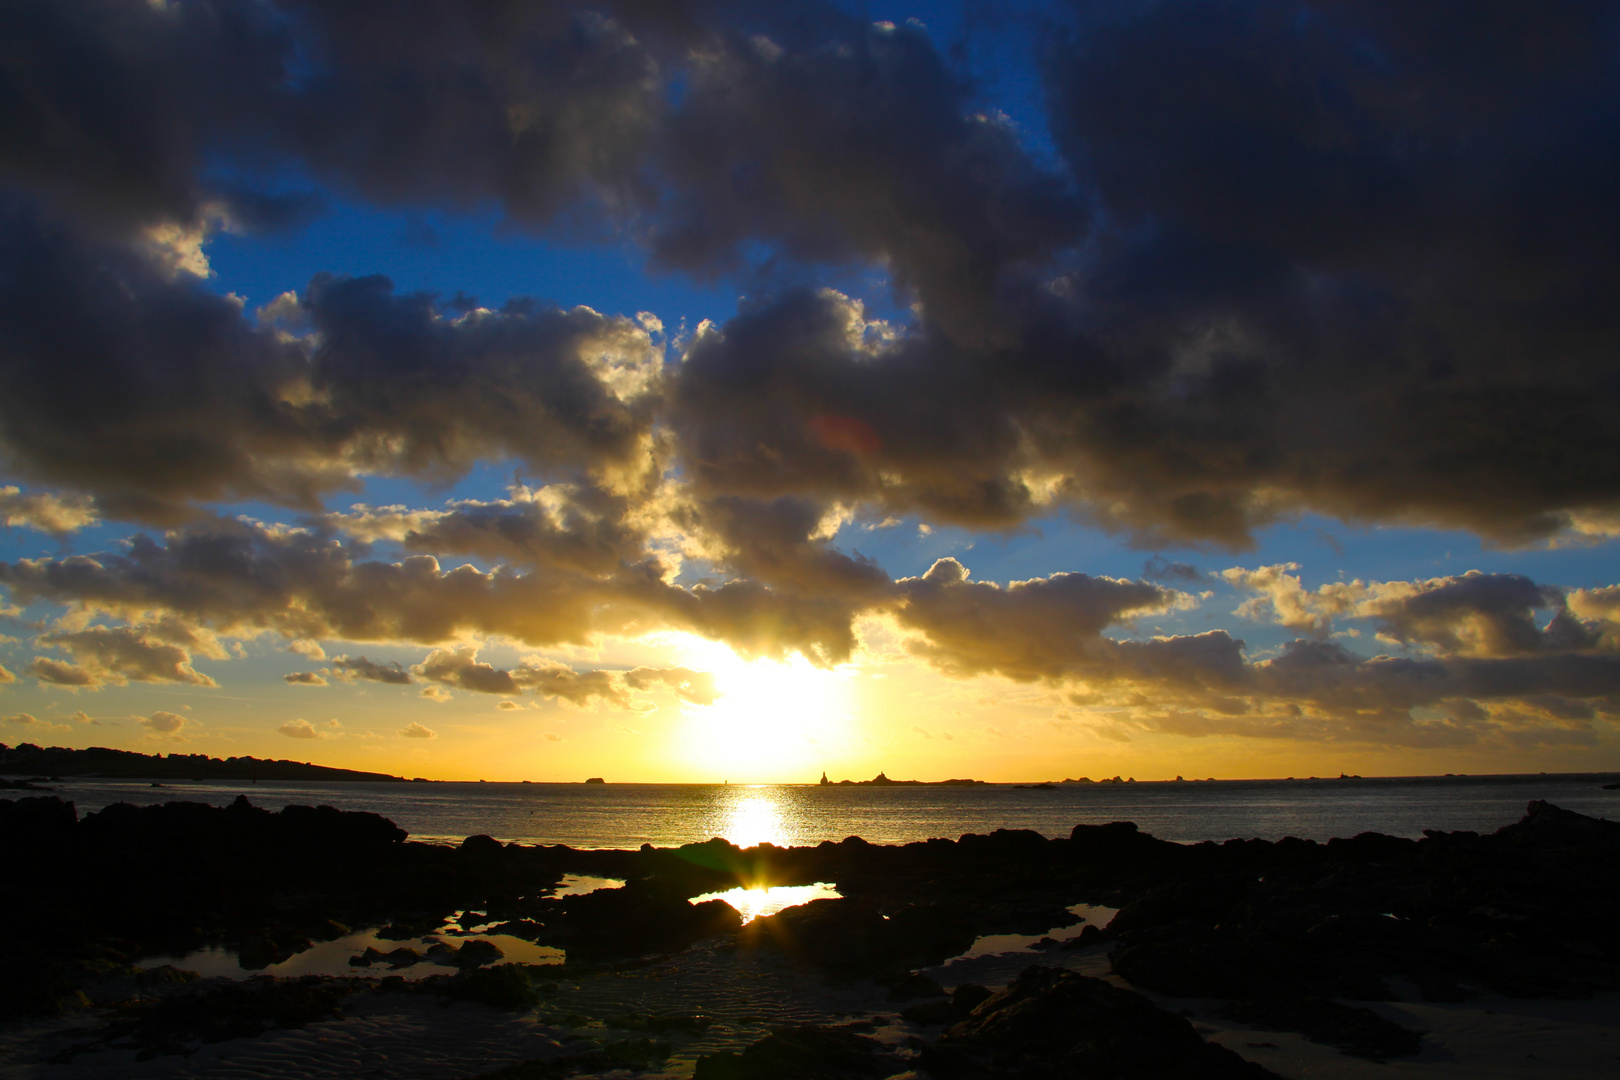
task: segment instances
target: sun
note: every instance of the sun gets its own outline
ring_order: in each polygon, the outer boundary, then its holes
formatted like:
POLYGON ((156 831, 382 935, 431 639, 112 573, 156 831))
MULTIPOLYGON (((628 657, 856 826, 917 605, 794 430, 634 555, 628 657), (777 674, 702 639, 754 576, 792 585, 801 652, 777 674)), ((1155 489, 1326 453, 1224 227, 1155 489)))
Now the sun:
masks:
POLYGON ((718 697, 712 705, 686 704, 673 736, 672 752, 697 776, 743 783, 813 781, 822 768, 818 761, 846 739, 851 722, 849 685, 854 669, 820 669, 797 654, 788 660, 744 659, 722 644, 684 635, 678 643, 685 665, 712 673, 718 697))

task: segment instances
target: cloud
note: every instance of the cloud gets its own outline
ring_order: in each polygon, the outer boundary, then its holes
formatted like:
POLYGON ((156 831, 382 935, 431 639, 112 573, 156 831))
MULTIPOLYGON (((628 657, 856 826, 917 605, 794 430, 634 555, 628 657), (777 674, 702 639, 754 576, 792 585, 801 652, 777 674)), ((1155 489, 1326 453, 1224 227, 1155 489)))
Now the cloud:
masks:
POLYGON ((401 737, 413 739, 432 739, 437 737, 437 733, 421 724, 416 722, 411 722, 398 732, 401 737))
POLYGON ((452 700, 453 695, 441 685, 430 685, 422 688, 419 692, 419 696, 425 699, 441 703, 452 700))
POLYGON ((0 262, 29 287, 7 290, 0 309, 8 329, 8 362, 0 377, 0 445, 18 471, 94 493, 103 514, 170 523, 192 516, 199 501, 258 499, 318 512, 323 494, 352 484, 357 474, 380 472, 451 479, 487 456, 520 458, 535 470, 640 467, 659 352, 634 320, 527 304, 448 317, 426 295, 396 295, 387 279, 319 277, 262 323, 251 320, 236 301, 168 280, 133 253, 83 239, 61 223, 43 221, 0 194, 0 262), (49 343, 74 340, 73 361, 99 373, 95 392, 61 366, 64 356, 49 343), (301 336, 277 328, 290 320, 305 328, 301 336))
POLYGON ((320 674, 313 672, 294 672, 283 676, 283 681, 293 685, 320 686, 328 685, 327 680, 320 674))
POLYGON ((434 650, 422 663, 414 666, 413 672, 434 682, 480 693, 513 695, 522 692, 510 673, 476 660, 478 646, 462 646, 452 649, 434 650))
MULTIPOLYGON (((467 645, 435 650, 411 671, 439 685, 481 693, 515 696, 530 692, 584 706, 595 699, 620 708, 633 708, 630 691, 644 691, 666 685, 682 700, 701 705, 710 705, 719 697, 711 674, 682 667, 661 668, 642 667, 623 672, 607 670, 577 671, 565 664, 539 657, 527 657, 515 668, 502 669, 477 660, 478 645, 467 645)), ((514 702, 502 701, 499 708, 518 708, 514 702)))
POLYGON ((1335 618, 1370 619, 1377 623, 1379 638, 1391 644, 1423 646, 1453 655, 1504 656, 1596 645, 1601 628, 1585 625, 1567 609, 1563 589, 1540 585, 1521 575, 1470 571, 1462 575, 1408 582, 1329 582, 1313 592, 1304 589, 1297 574, 1298 564, 1288 563, 1251 570, 1231 567, 1220 576, 1236 587, 1259 594, 1236 609, 1240 616, 1264 620, 1269 617, 1284 626, 1319 637, 1327 634, 1335 618), (1537 626, 1535 612, 1550 609, 1555 613, 1545 629, 1537 626))
POLYGON ((1192 564, 1167 560, 1162 555, 1154 555, 1143 566, 1143 578, 1152 581, 1168 582, 1186 585, 1199 585, 1205 580, 1205 576, 1192 564))
POLYGON ((290 640, 287 644, 287 650, 311 660, 326 660, 326 654, 319 642, 307 638, 290 640))
POLYGON ((1103 628, 1139 615, 1167 611, 1178 604, 1182 595, 1152 584, 1072 573, 1011 583, 1006 589, 992 583, 970 583, 967 569, 953 557, 937 560, 925 575, 896 582, 904 603, 895 614, 900 626, 923 635, 910 650, 957 677, 991 672, 1022 681, 1054 679, 1104 671, 1112 664, 1112 643, 1101 636, 1103 628))
POLYGON ((22 493, 18 486, 0 486, 0 526, 29 528, 55 535, 62 535, 96 524, 99 520, 93 500, 86 496, 78 495, 66 496, 48 492, 22 493))
POLYGON ((358 680, 376 682, 393 685, 409 685, 413 681, 410 674, 396 661, 381 663, 370 660, 364 656, 355 657, 339 656, 332 659, 332 667, 321 670, 322 674, 349 682, 358 680))
POLYGON ((300 718, 291 720, 277 726, 275 730, 281 734, 291 738, 302 739, 315 739, 323 737, 321 732, 317 731, 315 727, 306 720, 300 718))
POLYGON ((30 66, 0 224, 7 368, 0 386, 0 446, 21 477, 95 500, 101 514, 171 524, 223 499, 269 501, 320 514, 324 497, 371 473, 452 480, 482 460, 504 460, 630 504, 566 521, 515 505, 345 514, 356 533, 605 576, 647 525, 650 475, 680 476, 714 540, 749 574, 859 573, 816 550, 740 542, 725 520, 783 500, 998 530, 1062 509, 1152 544, 1252 547, 1255 528, 1308 509, 1350 521, 1461 526, 1502 545, 1605 532, 1620 506, 1609 360, 1620 331, 1614 296, 1616 57, 1603 5, 1486 3, 1464 37, 1444 10, 1409 19, 1388 5, 1320 5, 1301 0, 1075 4, 1041 34, 1036 75, 1053 140, 1038 153, 921 25, 872 24, 828 6, 651 5, 607 0, 596 9, 422 5, 408 11, 230 4, 231 19, 133 4, 109 20, 35 0, 14 26, 18 56, 58 58, 30 66), (516 299, 494 311, 395 293, 383 279, 318 277, 256 318, 174 269, 211 229, 266 230, 302 221, 315 199, 264 180, 289 174, 392 207, 496 206, 521 230, 590 227, 639 239, 655 267, 758 281, 742 313, 683 338, 669 364, 643 321, 516 299), (909 316, 891 326, 840 294, 800 283, 880 266, 909 316))
POLYGON ((661 684, 671 688, 679 699, 696 705, 705 706, 713 704, 719 696, 712 674, 680 666, 665 668, 641 667, 624 672, 625 683, 631 688, 637 690, 647 690, 661 684))
POLYGON ((42 682, 55 685, 98 690, 107 685, 123 686, 130 682, 172 682, 213 688, 218 685, 212 678, 193 669, 187 649, 158 639, 151 627, 116 627, 93 626, 77 631, 54 631, 40 635, 36 642, 41 646, 63 650, 73 657, 75 664, 42 657, 36 658, 29 670, 42 682))
POLYGON ((582 485, 552 485, 537 489, 515 486, 507 500, 456 500, 445 510, 410 510, 400 505, 376 509, 359 504, 345 514, 328 514, 323 523, 364 541, 391 540, 410 551, 473 556, 520 565, 546 564, 589 573, 608 573, 643 554, 647 533, 626 521, 631 505, 625 496, 582 485))
POLYGON ((0 665, 0 685, 14 683, 16 680, 16 676, 2 665, 0 665))
MULTIPOLYGON (((470 634, 499 634, 534 647, 589 643, 599 634, 637 632, 648 627, 683 629, 728 642, 744 654, 777 656, 795 649, 826 663, 847 659, 856 644, 851 622, 861 606, 849 597, 809 595, 745 580, 684 588, 667 581, 665 566, 653 557, 599 577, 542 566, 523 574, 503 567, 485 572, 467 564, 446 571, 432 556, 411 556, 399 562, 359 561, 350 545, 308 532, 216 520, 172 532, 163 545, 143 535, 133 538, 126 551, 0 563, 0 584, 24 601, 46 600, 119 617, 150 620, 160 615, 209 632, 253 635, 269 629, 289 637, 436 644, 470 634)), ((346 659, 326 671, 403 683, 410 677, 396 666, 359 666, 346 659)))
POLYGON ((1219 576, 1234 587, 1257 593, 1256 597, 1243 603, 1236 612, 1240 617, 1261 620, 1269 618, 1290 629, 1317 634, 1326 633, 1334 616, 1348 612, 1366 591, 1360 582, 1323 584, 1315 594, 1305 591, 1299 575, 1288 573, 1301 569, 1297 562, 1262 567, 1252 570, 1236 567, 1221 571, 1219 576))
POLYGON ((24 712, 19 712, 0 719, 2 722, 20 727, 30 731, 49 732, 65 732, 73 730, 70 724, 57 724, 47 720, 42 720, 31 714, 24 712))
POLYGON ((137 722, 154 734, 159 736, 170 735, 178 736, 187 723, 187 719, 175 713, 159 710, 146 717, 137 717, 137 722))

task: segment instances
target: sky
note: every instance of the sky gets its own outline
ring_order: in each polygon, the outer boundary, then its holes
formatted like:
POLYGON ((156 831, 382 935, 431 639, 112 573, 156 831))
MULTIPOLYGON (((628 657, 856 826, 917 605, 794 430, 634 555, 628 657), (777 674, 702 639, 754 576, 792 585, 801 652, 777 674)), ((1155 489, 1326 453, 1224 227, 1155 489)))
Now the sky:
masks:
POLYGON ((1010 3, 352 0, 15 0, 0 12, 0 742, 295 759, 434 779, 807 782, 819 777, 1017 780, 1620 770, 1620 11, 1607 2, 1494 0, 1086 0, 1010 3))

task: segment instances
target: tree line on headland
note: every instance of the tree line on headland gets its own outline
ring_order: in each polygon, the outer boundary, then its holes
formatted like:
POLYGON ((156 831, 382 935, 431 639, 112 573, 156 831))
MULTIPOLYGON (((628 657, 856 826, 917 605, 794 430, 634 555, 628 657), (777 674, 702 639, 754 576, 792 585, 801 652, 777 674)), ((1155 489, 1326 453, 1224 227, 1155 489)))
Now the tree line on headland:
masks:
POLYGON ((120 779, 265 780, 294 781, 312 780, 401 781, 405 778, 389 774, 320 766, 304 762, 243 756, 220 759, 201 754, 148 754, 102 747, 80 749, 45 747, 24 743, 12 748, 0 743, 0 774, 49 778, 68 776, 120 779))

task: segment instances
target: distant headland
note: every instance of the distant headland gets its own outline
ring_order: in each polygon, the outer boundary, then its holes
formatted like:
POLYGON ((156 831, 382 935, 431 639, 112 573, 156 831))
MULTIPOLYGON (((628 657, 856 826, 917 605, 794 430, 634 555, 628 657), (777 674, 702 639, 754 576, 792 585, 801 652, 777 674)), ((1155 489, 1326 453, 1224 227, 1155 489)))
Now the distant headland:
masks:
POLYGON ((967 786, 986 785, 986 781, 970 779, 949 779, 940 781, 894 780, 887 777, 885 773, 880 772, 871 780, 854 781, 846 779, 835 782, 830 781, 824 771, 817 786, 967 786))
POLYGON ((265 780, 291 781, 324 780, 402 782, 405 778, 388 774, 321 766, 303 762, 246 757, 214 758, 199 754, 147 754, 101 747, 78 749, 54 747, 45 748, 26 742, 13 748, 0 743, 0 774, 26 774, 47 779, 66 776, 120 779, 265 780))

